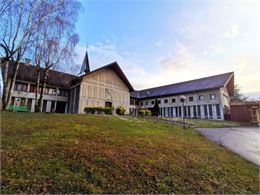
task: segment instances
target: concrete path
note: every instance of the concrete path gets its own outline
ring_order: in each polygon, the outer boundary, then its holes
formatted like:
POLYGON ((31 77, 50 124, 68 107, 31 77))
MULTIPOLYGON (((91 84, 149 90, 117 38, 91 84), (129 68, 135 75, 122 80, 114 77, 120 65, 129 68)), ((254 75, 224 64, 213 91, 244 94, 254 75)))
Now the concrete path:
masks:
POLYGON ((205 136, 211 140, 219 144, 220 144, 229 149, 248 160, 260 166, 260 127, 234 127, 232 128, 197 128, 198 131, 205 136))

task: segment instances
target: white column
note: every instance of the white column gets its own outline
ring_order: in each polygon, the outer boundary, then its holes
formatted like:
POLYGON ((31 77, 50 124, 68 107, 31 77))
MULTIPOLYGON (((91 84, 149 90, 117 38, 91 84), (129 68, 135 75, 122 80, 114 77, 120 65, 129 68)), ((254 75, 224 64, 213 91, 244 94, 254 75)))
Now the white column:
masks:
POLYGON ((194 117, 193 110, 193 106, 190 106, 190 117, 193 118, 194 117))
POLYGON ((201 118, 204 119, 205 117, 204 109, 204 105, 200 105, 201 113, 201 118))
POLYGON ((216 106, 215 104, 212 104, 212 111, 213 119, 217 119, 217 115, 216 106))
POLYGON ((208 120, 210 118, 209 115, 209 108, 208 104, 206 105, 207 109, 207 113, 208 115, 207 114, 208 120))
POLYGON ((32 101, 31 112, 35 112, 35 99, 32 99, 32 101))
POLYGON ((46 112, 51 112, 51 102, 53 101, 47 101, 46 108, 46 112))

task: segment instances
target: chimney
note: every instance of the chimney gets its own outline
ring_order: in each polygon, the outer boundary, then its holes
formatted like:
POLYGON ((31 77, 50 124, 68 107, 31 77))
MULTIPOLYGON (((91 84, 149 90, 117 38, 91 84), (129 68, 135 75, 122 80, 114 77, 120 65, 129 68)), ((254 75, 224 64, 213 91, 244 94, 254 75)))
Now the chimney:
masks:
POLYGON ((29 58, 25 58, 25 63, 23 63, 27 66, 31 65, 30 64, 30 59, 29 58))

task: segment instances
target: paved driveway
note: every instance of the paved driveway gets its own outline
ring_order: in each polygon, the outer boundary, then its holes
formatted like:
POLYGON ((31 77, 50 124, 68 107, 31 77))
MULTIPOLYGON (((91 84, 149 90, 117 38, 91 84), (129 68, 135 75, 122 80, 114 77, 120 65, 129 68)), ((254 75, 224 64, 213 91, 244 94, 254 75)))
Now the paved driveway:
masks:
POLYGON ((232 128, 198 128, 197 130, 202 134, 211 140, 220 144, 238 154, 248 160, 258 165, 260 165, 260 127, 234 127, 232 128))

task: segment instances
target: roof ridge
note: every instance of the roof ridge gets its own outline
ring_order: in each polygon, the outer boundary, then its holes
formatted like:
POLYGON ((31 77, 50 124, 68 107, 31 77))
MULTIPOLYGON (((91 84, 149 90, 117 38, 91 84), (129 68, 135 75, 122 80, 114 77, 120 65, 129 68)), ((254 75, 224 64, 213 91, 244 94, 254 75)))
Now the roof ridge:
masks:
MULTIPOLYGON (((60 71, 56 70, 54 70, 50 69, 50 71, 64 74, 76 77, 79 77, 76 75, 72 74, 60 71)), ((20 62, 20 65, 27 67, 30 66, 35 68, 36 66, 31 64, 27 65, 26 66, 24 62, 20 62)), ((45 68, 41 67, 39 68, 43 69, 45 68)))
POLYGON ((222 73, 221 74, 213 75, 205 77, 194 79, 186 81, 184 81, 176 83, 169 84, 155 87, 147 88, 148 89, 136 90, 136 91, 140 92, 148 90, 155 89, 159 88, 166 87, 174 85, 186 83, 200 80, 204 79, 208 79, 213 77, 220 76, 228 74, 232 74, 235 72, 233 71, 230 72, 222 73))

